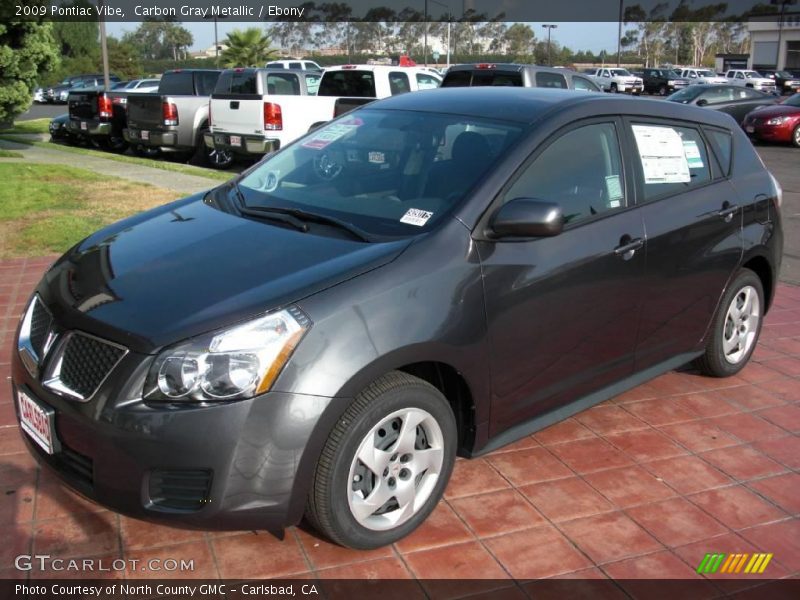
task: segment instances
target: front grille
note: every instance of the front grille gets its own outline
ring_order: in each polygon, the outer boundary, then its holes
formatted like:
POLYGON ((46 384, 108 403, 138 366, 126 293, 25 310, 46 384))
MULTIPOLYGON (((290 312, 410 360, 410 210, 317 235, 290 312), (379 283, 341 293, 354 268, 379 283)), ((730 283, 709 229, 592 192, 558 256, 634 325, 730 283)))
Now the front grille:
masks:
POLYGON ((31 325, 29 335, 30 344, 40 361, 44 356, 43 348, 52 324, 53 319, 41 301, 36 297, 34 301, 33 311, 31 317, 31 325))
POLYGON ((159 469, 151 471, 149 482, 149 494, 151 503, 155 507, 172 511, 193 512, 199 511, 209 502, 212 479, 212 471, 203 469, 193 470, 163 470, 159 469))
POLYGON ((79 334, 71 335, 64 347, 59 377, 63 385, 83 398, 87 398, 91 396, 125 353, 123 349, 94 338, 79 334))

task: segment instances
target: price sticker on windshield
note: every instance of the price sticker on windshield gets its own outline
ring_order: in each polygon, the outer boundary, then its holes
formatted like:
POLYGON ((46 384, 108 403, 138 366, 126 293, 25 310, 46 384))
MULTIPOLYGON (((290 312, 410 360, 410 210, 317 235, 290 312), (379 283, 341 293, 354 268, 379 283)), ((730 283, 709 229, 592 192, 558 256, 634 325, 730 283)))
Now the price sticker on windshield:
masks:
POLYGON ((425 211, 420 209, 410 208, 399 221, 402 223, 409 224, 421 227, 425 225, 429 219, 433 216, 433 212, 425 211))

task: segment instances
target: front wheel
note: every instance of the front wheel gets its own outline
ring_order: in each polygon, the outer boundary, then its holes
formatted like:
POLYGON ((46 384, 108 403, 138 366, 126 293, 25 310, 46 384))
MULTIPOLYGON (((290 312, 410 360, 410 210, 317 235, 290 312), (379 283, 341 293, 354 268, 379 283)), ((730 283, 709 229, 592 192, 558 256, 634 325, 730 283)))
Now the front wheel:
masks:
POLYGON ((747 269, 742 269, 737 275, 724 295, 718 308, 704 353, 696 362, 699 369, 706 375, 717 377, 727 377, 738 373, 748 362, 755 348, 760 334, 765 307, 763 287, 760 279, 755 273, 747 269))
POLYGON ((390 544, 409 534, 425 520, 440 500, 451 474, 455 458, 457 432, 454 415, 446 399, 436 388, 424 381, 405 373, 394 371, 376 380, 355 398, 329 436, 317 465, 305 514, 314 527, 335 542, 355 549, 371 549, 390 544))
POLYGON ((616 83, 611 83, 610 88, 610 92, 615 94, 618 93, 618 88, 616 83))
POLYGON ((799 147, 800 147, 800 125, 796 126, 793 132, 792 137, 792 142, 794 146, 799 147))
POLYGON ((666 85, 662 85, 659 87, 658 94, 661 96, 666 96, 668 92, 667 86, 666 85))

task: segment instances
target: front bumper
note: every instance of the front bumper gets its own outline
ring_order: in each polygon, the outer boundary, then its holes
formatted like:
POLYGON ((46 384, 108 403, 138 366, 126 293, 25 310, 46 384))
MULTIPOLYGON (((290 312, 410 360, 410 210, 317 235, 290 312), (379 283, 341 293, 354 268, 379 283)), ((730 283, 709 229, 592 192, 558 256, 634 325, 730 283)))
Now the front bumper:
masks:
POLYGON ((50 456, 20 430, 32 455, 56 472, 66 484, 103 506, 132 517, 177 526, 202 529, 258 529, 277 530, 300 521, 312 471, 336 414, 349 402, 345 400, 270 391, 253 399, 203 407, 163 406, 122 399, 129 396, 151 357, 130 353, 121 361, 95 398, 83 404, 51 392, 29 375, 16 351, 12 360, 12 388, 18 417, 17 390, 21 390, 45 406, 52 409, 57 451, 50 456))
POLYGON ((204 142, 207 147, 230 151, 236 154, 245 155, 261 155, 276 151, 280 148, 280 140, 261 137, 259 136, 239 135, 215 132, 215 133, 204 133, 204 142), (231 137, 240 139, 240 144, 231 143, 231 137))
POLYGON ((131 127, 123 129, 123 136, 126 141, 132 144, 136 144, 148 147, 175 147, 177 144, 177 133, 170 131, 146 130, 146 134, 143 136, 143 130, 131 127))
POLYGON ((743 125, 745 132, 749 137, 754 139, 773 142, 790 142, 792 139, 793 125, 783 124, 785 125, 767 125, 749 122, 745 122, 743 125))
POLYGON ((109 122, 102 122, 95 120, 76 118, 72 117, 66 122, 66 127, 69 132, 75 135, 102 136, 109 136, 112 132, 112 124, 109 122))

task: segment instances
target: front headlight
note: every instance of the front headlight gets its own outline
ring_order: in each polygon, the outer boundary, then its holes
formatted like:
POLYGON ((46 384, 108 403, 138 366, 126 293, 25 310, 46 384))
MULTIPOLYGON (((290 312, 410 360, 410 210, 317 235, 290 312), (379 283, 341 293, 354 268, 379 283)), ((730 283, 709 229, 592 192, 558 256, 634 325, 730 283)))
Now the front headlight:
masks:
POLYGON ((768 125, 781 125, 788 121, 788 117, 782 116, 780 117, 774 117, 767 120, 766 123, 768 125))
POLYGON ((269 390, 296 347, 311 325, 311 320, 296 307, 290 307, 215 333, 207 334, 165 350, 156 359, 150 369, 144 388, 144 397, 149 400, 166 401, 212 402, 249 398, 269 390))

